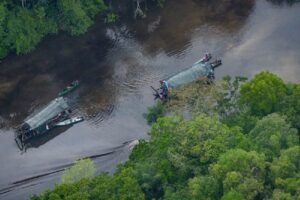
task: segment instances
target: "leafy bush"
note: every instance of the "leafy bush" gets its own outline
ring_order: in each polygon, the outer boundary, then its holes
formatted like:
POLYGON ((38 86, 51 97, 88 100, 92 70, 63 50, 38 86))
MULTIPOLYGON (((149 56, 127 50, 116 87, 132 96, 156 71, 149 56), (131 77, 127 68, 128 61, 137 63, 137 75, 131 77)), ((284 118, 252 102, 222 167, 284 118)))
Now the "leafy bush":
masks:
POLYGON ((92 160, 88 159, 83 159, 76 161, 76 162, 73 166, 68 169, 66 169, 61 179, 61 182, 64 183, 73 183, 78 181, 84 178, 91 178, 94 176, 96 169, 94 164, 92 160))
POLYGON ((286 88, 284 82, 278 76, 267 71, 256 74, 252 80, 242 85, 241 90, 241 100, 240 98, 241 103, 247 105, 251 108, 252 114, 257 115, 266 115, 276 111, 279 107, 279 105, 286 93, 286 88))
POLYGON ((72 35, 78 35, 86 32, 89 27, 93 24, 93 19, 96 14, 104 12, 107 8, 102 0, 62 0, 52 1, 48 0, 40 1, 17 1, 3 0, 0 4, 0 59, 4 58, 10 51, 15 52, 18 54, 24 54, 29 52, 35 48, 45 35, 52 33, 56 33, 60 30, 66 31, 72 35), (22 2, 26 2, 22 6, 22 2))
MULTIPOLYGON (((158 104, 148 109, 145 116, 151 125, 150 136, 148 141, 143 140, 134 148, 129 160, 124 165, 120 165, 114 176, 103 173, 92 179, 84 179, 74 183, 58 185, 51 191, 47 191, 39 196, 34 196, 32 200, 65 199, 74 199, 79 198, 92 200, 97 199, 178 199, 183 200, 214 199, 235 199, 239 200, 266 199, 297 199, 300 195, 299 185, 300 155, 299 135, 291 122, 299 112, 292 112, 297 109, 298 86, 288 87, 277 76, 263 72, 262 75, 258 75, 244 87, 269 89, 271 93, 278 91, 278 84, 287 89, 283 97, 283 105, 288 106, 289 116, 283 116, 279 113, 287 111, 274 101, 275 94, 268 94, 263 104, 257 104, 253 101, 258 96, 251 96, 249 90, 241 94, 248 96, 239 102, 240 95, 236 86, 234 100, 231 99, 229 103, 219 104, 212 108, 220 106, 222 111, 227 109, 226 113, 231 113, 234 117, 230 117, 230 123, 219 116, 220 109, 210 109, 211 113, 198 113, 191 119, 185 121, 182 117, 174 116, 163 117, 166 105, 170 109, 170 104, 158 104), (264 107, 268 103, 277 105, 271 108, 281 112, 267 114, 270 110, 264 107), (233 107, 235 112, 227 112, 233 107), (264 76, 264 82, 258 77, 264 76), (242 102, 248 98, 250 102, 242 102), (249 112, 242 109, 248 107, 249 112), (267 87, 263 82, 270 83, 267 87), (257 109, 261 112, 251 112, 257 109), (242 131, 247 127, 247 133, 242 131), (247 125, 249 118, 251 125, 247 125), (248 115, 254 118, 246 117, 248 115)), ((176 102, 182 101, 186 102, 186 99, 203 99, 195 97, 195 93, 186 93, 184 98, 179 97, 176 102)), ((230 85, 227 85, 217 98, 229 97, 227 92, 230 85)), ((257 93, 257 89, 251 92, 257 93)))
POLYGON ((108 24, 116 23, 119 19, 119 16, 116 14, 112 13, 108 13, 106 16, 106 18, 104 20, 105 23, 108 24))
POLYGON ((162 103, 160 102, 157 103, 157 104, 151 107, 150 106, 145 114, 144 112, 144 117, 145 117, 149 125, 150 124, 151 124, 157 121, 158 118, 163 117, 165 113, 165 109, 162 103))

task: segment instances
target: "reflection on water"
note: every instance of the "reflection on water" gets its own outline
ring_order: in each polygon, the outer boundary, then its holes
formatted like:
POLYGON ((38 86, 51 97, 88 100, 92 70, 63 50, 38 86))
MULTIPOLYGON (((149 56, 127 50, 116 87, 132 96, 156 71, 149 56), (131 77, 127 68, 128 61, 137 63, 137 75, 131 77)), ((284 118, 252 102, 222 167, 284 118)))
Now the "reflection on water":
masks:
MULTIPOLYGON (((204 48, 200 48, 196 60, 206 50, 216 52, 217 48, 222 49, 235 38, 230 38, 230 33, 235 33, 241 28, 254 6, 254 0, 242 1, 225 1, 221 4, 214 1, 185 1, 184 6, 180 0, 176 0, 171 3, 167 3, 163 10, 150 12, 145 20, 134 21, 130 20, 119 26, 102 29, 103 24, 99 23, 86 34, 77 38, 73 38, 63 35, 51 38, 41 44, 37 51, 25 56, 12 56, 1 63, 0 82, 0 108, 2 121, 9 122, 8 126, 14 126, 20 123, 29 114, 46 104, 57 95, 60 89, 74 80, 79 80, 83 85, 77 99, 80 110, 90 119, 96 117, 95 121, 102 121, 106 112, 110 116, 113 107, 119 106, 115 102, 119 94, 137 93, 139 87, 154 80, 158 75, 148 71, 149 65, 158 65, 153 62, 154 57, 163 50, 168 56, 178 56, 186 54, 193 48, 194 42, 191 38, 200 33, 201 43, 207 43, 204 48), (216 36, 219 43, 214 43, 216 36), (181 20, 176 20, 179 15, 181 20), (221 41, 226 37, 226 42, 221 41)), ((158 57, 157 62, 162 63, 158 57)))
POLYGON ((269 70, 279 75, 287 81, 292 81, 299 82, 300 66, 300 29, 298 25, 300 25, 300 4, 296 4, 292 7, 288 6, 279 7, 262 1, 258 1, 258 5, 248 23, 246 24, 244 33, 241 38, 241 41, 230 50, 224 54, 224 66, 230 66, 230 68, 220 68, 219 75, 229 74, 232 75, 237 75, 252 76, 259 71, 264 70, 269 70))
POLYGON ((163 10, 159 14, 155 13, 150 13, 147 18, 143 23, 134 23, 130 24, 131 29, 136 30, 136 38, 140 41, 144 43, 144 47, 147 51, 147 53, 151 53, 155 55, 158 51, 162 50, 170 56, 183 53, 192 45, 191 37, 200 29, 204 30, 208 28, 217 29, 212 31, 220 32, 235 33, 242 27, 249 14, 251 13, 255 3, 255 0, 249 0, 241 1, 237 0, 223 1, 220 4, 220 1, 184 1, 184 3, 180 0, 173 0, 172 3, 167 3, 163 10))
POLYGON ((129 152, 124 142, 147 137, 148 126, 142 116, 148 106, 153 104, 152 92, 149 86, 157 84, 159 80, 188 67, 207 51, 223 59, 223 66, 217 69, 216 74, 220 76, 226 74, 251 76, 259 70, 268 69, 279 74, 287 80, 300 81, 300 37, 300 26, 294 26, 300 23, 300 5, 286 6, 278 6, 262 0, 254 1, 250 0, 242 1, 238 0, 226 1, 222 4, 218 4, 214 1, 174 0, 168 2, 163 10, 150 12, 145 20, 131 21, 126 18, 126 22, 103 29, 101 22, 97 22, 86 35, 78 37, 70 37, 63 34, 49 38, 40 44, 37 50, 26 56, 11 56, 0 64, 0 125, 5 128, 0 129, 0 156, 1 160, 0 177, 0 198, 17 199, 40 191, 58 181, 61 172, 52 174, 50 172, 58 170, 80 158, 95 155, 104 155, 95 162, 98 170, 112 171, 118 162, 126 160, 129 152), (79 88, 68 96, 74 115, 84 116, 86 120, 73 126, 52 132, 31 142, 31 146, 26 153, 21 154, 13 140, 13 127, 19 124, 30 114, 36 111, 56 97, 58 92, 73 80, 78 80, 82 83, 79 88), (20 182, 17 186, 12 184, 21 180, 49 173, 34 181, 20 182))
POLYGON ((299 3, 299 0, 266 0, 268 1, 278 5, 288 4, 289 5, 294 5, 295 3, 299 3))

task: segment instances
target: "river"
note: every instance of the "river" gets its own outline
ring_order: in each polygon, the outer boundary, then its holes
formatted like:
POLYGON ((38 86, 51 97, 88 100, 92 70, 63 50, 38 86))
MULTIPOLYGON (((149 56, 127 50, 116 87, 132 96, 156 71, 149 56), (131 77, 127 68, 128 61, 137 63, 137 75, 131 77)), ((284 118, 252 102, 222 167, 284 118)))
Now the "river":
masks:
POLYGON ((56 36, 48 36, 32 53, 21 56, 11 55, 0 64, 0 163, 0 199, 25 199, 31 195, 52 187, 59 181, 64 168, 70 166, 75 160, 85 157, 92 157, 97 167, 97 172, 104 171, 113 172, 117 164, 126 161, 136 139, 147 139, 149 127, 142 115, 154 102, 150 85, 158 86, 158 81, 172 74, 187 68, 206 52, 211 52, 215 58, 221 58, 224 64, 216 70, 217 78, 227 75, 239 75, 251 77, 258 71, 269 70, 279 75, 286 81, 300 82, 300 4, 289 5, 260 0, 246 1, 245 5, 222 7, 202 1, 184 0, 168 1, 163 9, 149 12, 146 19, 136 21, 126 17, 116 25, 104 27, 102 20, 97 20, 87 33, 78 37, 72 37, 62 33, 56 36), (79 89, 72 93, 68 99, 74 113, 85 117, 85 121, 70 127, 53 130, 44 136, 30 142, 26 151, 20 152, 14 141, 14 128, 30 114, 36 111, 56 97, 57 93, 70 82, 77 79, 82 83, 79 89))

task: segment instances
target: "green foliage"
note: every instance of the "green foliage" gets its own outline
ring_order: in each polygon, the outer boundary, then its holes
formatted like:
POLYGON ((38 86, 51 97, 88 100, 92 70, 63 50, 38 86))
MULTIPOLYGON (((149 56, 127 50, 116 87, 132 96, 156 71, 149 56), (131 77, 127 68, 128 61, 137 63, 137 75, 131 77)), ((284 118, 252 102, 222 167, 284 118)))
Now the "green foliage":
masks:
POLYGON ((78 35, 83 33, 86 32, 87 28, 92 24, 92 21, 82 7, 80 1, 78 0, 59 0, 58 3, 58 9, 62 16, 61 22, 62 28, 68 31, 73 35, 78 35))
POLYGON ((92 178, 94 175, 96 168, 95 170, 95 166, 92 160, 88 159, 83 159, 76 161, 76 163, 70 168, 65 170, 61 180, 62 183, 72 183, 80 180, 84 178, 92 178))
POLYGON ((1 59, 7 55, 8 51, 9 44, 8 43, 6 30, 7 24, 8 11, 4 3, 0 3, 0 59, 1 59))
POLYGON ((178 187, 166 187, 164 195, 164 199, 169 200, 190 200, 191 198, 188 192, 189 192, 186 188, 181 185, 176 186, 178 187))
POLYGON ((92 186, 91 194, 91 198, 89 199, 97 199, 102 200, 107 199, 114 200, 125 199, 140 200, 144 199, 144 195, 141 190, 139 186, 133 176, 133 169, 129 167, 128 168, 124 168, 113 176, 110 176, 106 174, 102 174, 94 179, 91 184, 92 186))
POLYGON ((272 199, 275 200, 291 200, 296 199, 294 198, 288 193, 286 193, 280 190, 276 189, 273 191, 272 199))
POLYGON ((191 199, 196 199, 194 200, 203 199, 214 199, 218 198, 219 192, 219 186, 217 181, 215 178, 208 176, 197 176, 199 177, 195 177, 189 180, 188 187, 188 189, 191 199))
MULTIPOLYGON (((40 26, 39 21, 36 21, 36 18, 35 13, 31 12, 30 11, 26 9, 20 8, 15 11, 15 13, 12 13, 9 18, 7 27, 8 29, 8 39, 11 43, 11 48, 15 49, 17 53, 17 54, 26 53, 27 53, 33 49, 40 41, 43 36, 43 30, 40 30, 40 26)), ((40 15, 38 16, 43 17, 43 13, 39 13, 40 15)))
POLYGON ((60 196, 55 193, 51 193, 49 196, 49 200, 61 200, 60 196))
POLYGON ((107 6, 104 4, 103 0, 83 0, 81 1, 83 10, 85 11, 88 16, 92 18, 92 16, 93 18, 96 14, 101 13, 107 10, 107 6))
POLYGON ((243 108, 238 111, 238 112, 227 115, 223 117, 222 122, 226 124, 231 127, 236 126, 241 127, 244 133, 249 133, 255 126, 260 117, 259 116, 251 115, 251 113, 249 109, 247 108, 243 109, 243 108))
POLYGON ((106 19, 105 17, 104 22, 107 24, 111 24, 115 23, 119 20, 119 16, 116 14, 112 13, 108 13, 106 16, 106 19))
POLYGON ((129 167, 118 172, 114 176, 110 176, 106 173, 103 173, 93 179, 83 179, 77 182, 73 183, 67 183, 56 185, 53 191, 47 191, 39 196, 34 196, 30 199, 37 200, 59 200, 63 199, 70 200, 78 200, 76 199, 85 200, 107 200, 105 199, 114 200, 125 199, 140 200, 144 199, 144 195, 142 192, 133 175, 133 169, 129 167))
POLYGON ((285 85, 283 81, 277 76, 267 71, 261 72, 255 75, 253 79, 249 82, 245 83, 241 88, 241 97, 240 101, 244 104, 249 105, 253 114, 258 115, 265 115, 276 111, 279 107, 280 102, 284 96, 286 91, 285 85))
MULTIPOLYGON (((225 98, 221 98, 219 113, 221 114, 223 122, 230 126, 240 126, 246 134, 256 125, 254 124, 262 117, 273 112, 277 112, 287 117, 287 122, 291 123, 292 127, 296 128, 300 131, 300 84, 296 84, 292 83, 284 84, 280 78, 269 72, 261 72, 255 76, 252 80, 242 86, 240 93, 232 92, 229 93, 235 94, 232 102, 229 106, 229 108, 234 108, 228 110, 228 100, 225 98), (227 113, 223 110, 227 108, 227 113)), ((230 88, 225 91, 232 91, 230 88)), ((228 92, 224 93, 229 96, 228 92)))
POLYGON ((147 199, 160 198, 162 194, 167 195, 167 198, 185 198, 187 194, 194 194, 186 199, 202 197, 209 197, 218 195, 217 191, 219 190, 217 181, 211 177, 200 176, 207 173, 209 165, 217 161, 219 156, 231 148, 238 147, 247 148, 249 141, 239 130, 235 128, 231 129, 219 122, 216 117, 209 117, 205 115, 201 115, 191 120, 186 122, 177 117, 160 118, 152 127, 150 133, 152 139, 148 142, 143 142, 135 148, 130 158, 135 164, 137 173, 136 176, 145 194, 147 199), (184 193, 182 187, 179 194, 176 187, 170 187, 169 184, 181 183, 195 176, 198 176, 189 182, 189 192, 184 193), (204 188, 208 188, 206 192, 201 190, 197 192, 197 188, 204 188), (212 183, 207 187, 204 183, 208 184, 208 180, 212 183), (212 185, 215 185, 216 190, 212 190, 212 185), (170 195, 170 190, 176 193, 170 195))
POLYGON ((40 34, 43 34, 43 36, 50 33, 57 33, 58 31, 58 26, 54 19, 49 17, 46 8, 42 6, 35 6, 33 10, 33 11, 35 18, 35 22, 37 26, 36 29, 40 34))
POLYGON ((300 130, 300 84, 294 84, 290 83, 286 85, 287 90, 286 93, 286 94, 280 105, 280 109, 279 112, 280 112, 286 116, 288 120, 293 126, 299 130, 300 130))
POLYGON ((218 179, 223 186, 224 193, 230 192, 231 190, 235 190, 244 196, 245 199, 253 199, 263 191, 264 180, 265 176, 265 169, 266 165, 264 156, 254 151, 249 152, 239 149, 232 149, 227 152, 220 157, 218 162, 211 166, 210 170, 212 175, 218 179))
POLYGON ((228 192, 222 196, 221 200, 244 200, 243 194, 239 192, 234 191, 236 190, 230 190, 232 191, 228 192))
POLYGON ((131 199, 202 200, 232 200, 274 199, 279 200, 299 199, 300 193, 300 151, 298 130, 294 129, 298 115, 298 84, 285 84, 276 76, 268 72, 264 72, 257 75, 254 79, 242 86, 243 90, 248 87, 254 88, 252 92, 244 91, 240 94, 240 83, 245 79, 239 78, 232 79, 228 77, 223 81, 212 86, 201 86, 198 82, 178 89, 182 91, 187 88, 188 92, 182 92, 174 91, 177 97, 166 104, 150 108, 146 114, 152 122, 149 141, 142 140, 133 150, 127 163, 119 167, 113 176, 103 173, 92 179, 84 179, 74 183, 57 185, 52 191, 46 191, 43 195, 31 197, 35 200, 62 199, 100 199, 131 199), (186 120, 181 117, 175 116, 163 117, 164 110, 173 111, 179 105, 188 104, 189 111, 194 111, 191 119, 186 120), (258 98, 253 94, 257 92, 257 88, 270 92, 262 104, 254 103, 258 98), (196 95, 209 94, 209 103, 204 105, 199 105, 208 101, 196 95), (277 92, 283 92, 281 97, 277 96, 277 92), (274 99, 280 100, 279 104, 274 99), (265 106, 271 103, 271 107, 265 106), (199 92, 200 87, 203 91, 199 92))
MULTIPOLYGON (((271 172, 274 183, 276 188, 280 189, 281 192, 280 191, 280 196, 283 195, 282 192, 284 192, 285 197, 287 193, 288 194, 295 197, 300 196, 300 146, 298 145, 282 151, 280 157, 274 160, 271 166, 271 172)), ((276 195, 279 195, 278 193, 277 191, 276 195)))
POLYGON ((157 104, 151 107, 150 106, 145 114, 144 112, 144 116, 147 120, 148 124, 152 124, 152 123, 156 122, 159 117, 163 117, 165 112, 165 109, 162 103, 160 102, 157 103, 157 104))
POLYGON ((157 5, 161 8, 163 8, 165 4, 166 0, 157 0, 157 5))
POLYGON ((255 145, 255 149, 259 152, 264 152, 267 157, 269 161, 275 156, 279 156, 281 150, 294 146, 299 144, 298 139, 298 133, 296 129, 290 127, 290 123, 289 125, 284 118, 277 114, 270 114, 257 122, 256 126, 250 131, 249 135, 251 139, 255 145))
POLYGON ((238 146, 246 149, 247 140, 238 129, 231 129, 218 121, 217 117, 208 117, 204 115, 201 115, 183 125, 178 134, 178 143, 181 145, 177 145, 176 148, 172 149, 173 154, 171 158, 175 166, 180 167, 184 171, 189 172, 189 173, 194 171, 195 174, 200 174, 206 172, 209 165, 217 160, 220 155, 225 152, 229 149, 238 146), (188 166, 191 162, 192 167, 188 166))
POLYGON ((102 0, 62 0, 52 1, 48 0, 38 1, 27 1, 26 6, 22 7, 19 1, 2 0, 0 4, 0 59, 4 58, 10 51, 16 52, 18 54, 24 54, 29 52, 34 49, 44 36, 51 33, 56 33, 60 30, 64 30, 68 32, 72 35, 78 35, 87 31, 88 27, 92 25, 92 19, 97 14, 105 11, 106 7, 102 0))

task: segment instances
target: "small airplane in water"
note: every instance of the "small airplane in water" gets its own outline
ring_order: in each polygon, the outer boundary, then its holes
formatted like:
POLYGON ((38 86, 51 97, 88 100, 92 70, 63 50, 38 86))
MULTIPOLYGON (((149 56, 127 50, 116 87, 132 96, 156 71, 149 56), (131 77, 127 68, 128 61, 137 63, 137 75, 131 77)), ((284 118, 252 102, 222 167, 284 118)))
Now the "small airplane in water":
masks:
POLYGON ((213 62, 208 62, 212 57, 210 53, 206 53, 205 56, 198 61, 194 63, 191 67, 172 76, 164 80, 160 80, 160 88, 156 89, 152 86, 150 87, 153 89, 155 98, 164 101, 168 100, 172 90, 172 88, 192 82, 192 81, 201 80, 209 82, 213 81, 215 77, 214 73, 214 69, 219 66, 223 64, 221 60, 216 60, 213 62))
POLYGON ((85 119, 82 117, 71 117, 71 109, 69 108, 68 101, 63 97, 72 91, 76 89, 79 85, 79 80, 74 81, 59 93, 57 98, 56 98, 38 112, 32 115, 25 119, 23 123, 16 129, 15 136, 15 140, 19 148, 23 151, 24 143, 28 141, 32 138, 42 135, 55 127, 71 125, 82 121, 85 119))

